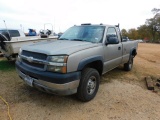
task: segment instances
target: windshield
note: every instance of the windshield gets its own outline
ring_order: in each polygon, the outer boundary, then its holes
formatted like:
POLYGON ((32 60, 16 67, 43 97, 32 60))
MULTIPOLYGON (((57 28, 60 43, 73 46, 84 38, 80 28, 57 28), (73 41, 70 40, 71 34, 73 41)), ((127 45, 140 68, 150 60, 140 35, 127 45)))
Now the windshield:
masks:
POLYGON ((91 42, 95 43, 103 41, 102 40, 105 27, 103 26, 74 26, 70 28, 58 39, 61 40, 66 40, 81 41, 91 42))

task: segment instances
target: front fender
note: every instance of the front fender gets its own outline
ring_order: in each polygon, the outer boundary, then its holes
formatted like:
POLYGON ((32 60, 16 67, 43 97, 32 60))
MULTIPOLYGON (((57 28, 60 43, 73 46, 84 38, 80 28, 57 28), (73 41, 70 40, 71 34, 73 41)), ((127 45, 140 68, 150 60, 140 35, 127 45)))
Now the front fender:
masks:
POLYGON ((103 64, 103 57, 101 56, 93 56, 91 57, 86 58, 82 60, 81 60, 78 66, 78 69, 77 70, 79 71, 83 69, 86 65, 95 61, 102 61, 103 64))

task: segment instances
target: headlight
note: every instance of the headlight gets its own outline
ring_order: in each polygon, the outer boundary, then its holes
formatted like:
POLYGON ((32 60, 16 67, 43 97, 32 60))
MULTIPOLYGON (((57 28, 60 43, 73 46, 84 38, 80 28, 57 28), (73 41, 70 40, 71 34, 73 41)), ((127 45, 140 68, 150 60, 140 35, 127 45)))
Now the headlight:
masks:
POLYGON ((69 56, 50 56, 49 61, 49 65, 47 65, 47 71, 57 72, 62 73, 66 73, 67 71, 67 63, 66 65, 68 57, 69 56))
POLYGON ((51 56, 49 59, 50 62, 62 63, 66 63, 67 61, 68 56, 51 56))
POLYGON ((57 72, 62 73, 66 73, 67 71, 67 67, 65 66, 56 66, 48 65, 47 68, 48 71, 57 72))

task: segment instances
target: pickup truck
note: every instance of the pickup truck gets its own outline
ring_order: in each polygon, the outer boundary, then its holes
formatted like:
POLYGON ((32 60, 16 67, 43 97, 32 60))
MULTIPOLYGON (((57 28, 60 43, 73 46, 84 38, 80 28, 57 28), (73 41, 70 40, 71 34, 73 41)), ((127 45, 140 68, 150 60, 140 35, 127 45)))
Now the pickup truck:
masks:
POLYGON ((115 68, 121 64, 124 64, 124 69, 127 71, 131 71, 133 64, 133 59, 137 53, 138 41, 127 41, 123 42, 121 36, 120 31, 118 26, 110 25, 105 25, 101 24, 97 25, 87 24, 81 24, 70 28, 56 41, 49 41, 41 42, 26 46, 21 48, 16 63, 16 69, 19 76, 23 79, 25 83, 42 91, 60 95, 67 95, 76 94, 79 99, 84 102, 92 100, 95 96, 97 92, 99 87, 100 75, 104 74, 109 71, 115 68))

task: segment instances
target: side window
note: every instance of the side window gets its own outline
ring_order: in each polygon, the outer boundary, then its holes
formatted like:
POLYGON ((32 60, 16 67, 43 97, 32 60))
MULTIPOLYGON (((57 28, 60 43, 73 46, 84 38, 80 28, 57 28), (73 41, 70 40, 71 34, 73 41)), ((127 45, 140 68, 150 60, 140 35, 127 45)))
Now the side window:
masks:
POLYGON ((20 35, 18 30, 9 30, 10 36, 13 37, 19 37, 20 35))
POLYGON ((108 27, 107 34, 107 38, 110 37, 117 37, 118 38, 115 28, 111 27, 109 29, 108 27))

